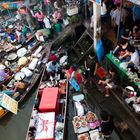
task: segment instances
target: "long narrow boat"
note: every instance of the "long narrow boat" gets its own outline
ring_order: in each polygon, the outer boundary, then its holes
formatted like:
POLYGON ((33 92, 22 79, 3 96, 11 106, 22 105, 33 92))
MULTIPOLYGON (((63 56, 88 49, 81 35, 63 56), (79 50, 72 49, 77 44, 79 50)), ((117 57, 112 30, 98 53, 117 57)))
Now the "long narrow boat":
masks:
MULTIPOLYGON (((27 78, 26 77, 21 81, 24 82, 26 85, 26 89, 18 91, 19 93, 20 94, 15 93, 13 93, 15 94, 11 97, 19 103, 21 103, 24 99, 31 91, 35 85, 36 83, 39 79, 43 71, 45 63, 44 65, 43 63, 43 59, 45 58, 47 62, 49 57, 51 47, 51 43, 49 43, 46 47, 45 45, 43 49, 42 50, 42 54, 41 52, 42 56, 38 59, 38 63, 39 62, 34 70, 32 70, 33 73, 31 77, 27 78)), ((0 118, 4 117, 9 111, 10 113, 10 111, 3 107, 0 107, 0 118)), ((10 84, 11 86, 12 80, 8 83, 10 87, 10 84)))
POLYGON ((67 110, 68 86, 67 80, 65 79, 61 79, 51 82, 47 77, 47 72, 45 68, 42 76, 41 79, 38 89, 38 90, 33 107, 31 116, 30 120, 26 137, 26 140, 33 140, 31 139, 40 140, 65 140, 65 126, 67 110))

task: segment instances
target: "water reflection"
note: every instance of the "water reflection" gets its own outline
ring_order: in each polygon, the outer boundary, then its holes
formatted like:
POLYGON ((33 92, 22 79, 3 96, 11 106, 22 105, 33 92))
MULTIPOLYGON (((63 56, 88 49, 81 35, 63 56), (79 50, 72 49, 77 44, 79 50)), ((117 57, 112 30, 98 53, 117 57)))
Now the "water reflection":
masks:
POLYGON ((18 114, 17 115, 11 114, 13 113, 8 113, 4 118, 0 119, 0 140, 25 140, 27 130, 29 122, 30 117, 33 104, 36 93, 36 88, 31 94, 27 97, 26 98, 23 102, 22 105, 19 106, 18 114))

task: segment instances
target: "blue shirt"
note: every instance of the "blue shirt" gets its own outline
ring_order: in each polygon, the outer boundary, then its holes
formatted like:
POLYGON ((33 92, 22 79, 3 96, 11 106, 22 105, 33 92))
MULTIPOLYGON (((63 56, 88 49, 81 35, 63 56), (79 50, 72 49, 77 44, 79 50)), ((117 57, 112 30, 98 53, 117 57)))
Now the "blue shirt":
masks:
POLYGON ((132 7, 133 14, 134 12, 133 19, 135 21, 140 19, 140 8, 138 6, 134 5, 133 9, 132 7))

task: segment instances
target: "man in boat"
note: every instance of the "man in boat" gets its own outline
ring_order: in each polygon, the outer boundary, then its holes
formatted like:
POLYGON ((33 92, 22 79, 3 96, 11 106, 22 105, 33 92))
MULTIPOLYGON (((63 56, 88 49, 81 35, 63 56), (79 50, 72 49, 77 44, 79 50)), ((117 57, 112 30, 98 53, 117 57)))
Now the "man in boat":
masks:
POLYGON ((46 65, 47 72, 49 76, 52 80, 56 80, 55 79, 59 70, 59 63, 58 65, 57 61, 49 61, 46 65))
POLYGON ((58 71, 59 66, 57 62, 55 61, 50 61, 46 64, 47 70, 47 72, 50 73, 57 73, 58 71))

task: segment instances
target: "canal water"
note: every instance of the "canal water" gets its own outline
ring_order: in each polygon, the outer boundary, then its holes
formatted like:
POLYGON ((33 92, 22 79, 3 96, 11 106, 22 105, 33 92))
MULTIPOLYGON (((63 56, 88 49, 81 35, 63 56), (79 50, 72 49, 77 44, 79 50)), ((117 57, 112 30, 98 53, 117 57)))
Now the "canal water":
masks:
POLYGON ((15 115, 11 113, 7 114, 4 118, 0 119, 0 140, 25 140, 26 136, 26 134, 28 127, 29 121, 31 114, 31 112, 34 101, 36 93, 36 87, 38 86, 35 86, 35 87, 31 92, 29 96, 27 96, 27 98, 23 101, 22 105, 19 106, 18 114, 16 115, 15 115))

